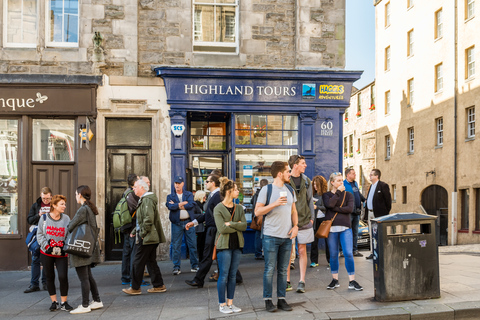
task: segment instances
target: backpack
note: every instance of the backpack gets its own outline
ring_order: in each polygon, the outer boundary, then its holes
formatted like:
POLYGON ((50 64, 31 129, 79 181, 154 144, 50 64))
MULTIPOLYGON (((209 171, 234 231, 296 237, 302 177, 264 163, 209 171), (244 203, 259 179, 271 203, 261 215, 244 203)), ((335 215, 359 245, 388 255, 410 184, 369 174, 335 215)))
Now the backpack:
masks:
POLYGON ((128 195, 134 191, 130 190, 122 195, 122 197, 117 204, 112 218, 115 237, 115 244, 117 244, 117 235, 118 237, 118 243, 121 243, 121 238, 120 233, 127 229, 131 227, 132 219, 135 215, 136 211, 131 215, 128 207, 127 198, 128 195))
MULTIPOLYGON (((26 239, 25 241, 28 248, 28 250, 32 252, 32 254, 38 254, 40 249, 40 245, 37 240, 37 234, 38 226, 34 226, 34 228, 27 234, 26 239)), ((45 222, 46 220, 46 216, 45 213, 42 217, 45 222)))
MULTIPOLYGON (((254 230, 261 231, 263 237, 263 223, 268 213, 266 215, 258 217, 256 216, 252 217, 252 222, 250 226, 250 228, 254 230)), ((270 202, 271 197, 273 188, 272 184, 269 184, 265 187, 267 187, 267 191, 266 200, 265 206, 268 206, 270 202)), ((288 184, 284 184, 290 192, 295 199, 294 191, 293 188, 289 185, 288 184)), ((256 198, 255 201, 256 203, 256 198)))

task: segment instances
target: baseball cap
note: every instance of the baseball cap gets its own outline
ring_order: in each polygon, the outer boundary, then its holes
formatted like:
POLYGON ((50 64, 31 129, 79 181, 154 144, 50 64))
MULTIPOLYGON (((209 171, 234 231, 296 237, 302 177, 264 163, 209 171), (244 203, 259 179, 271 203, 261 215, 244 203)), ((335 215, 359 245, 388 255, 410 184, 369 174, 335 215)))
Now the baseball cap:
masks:
POLYGON ((183 177, 180 176, 176 176, 174 179, 174 183, 180 183, 184 182, 184 181, 183 177))

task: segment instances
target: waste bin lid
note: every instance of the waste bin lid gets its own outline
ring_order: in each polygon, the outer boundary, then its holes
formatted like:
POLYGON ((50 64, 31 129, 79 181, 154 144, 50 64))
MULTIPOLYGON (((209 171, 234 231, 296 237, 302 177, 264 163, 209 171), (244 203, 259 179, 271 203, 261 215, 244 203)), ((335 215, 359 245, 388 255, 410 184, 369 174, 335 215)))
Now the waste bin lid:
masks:
POLYGON ((433 220, 437 219, 437 216, 436 216, 425 214, 410 212, 406 212, 404 213, 398 213, 386 215, 378 218, 372 219, 372 221, 376 221, 377 223, 388 222, 408 221, 411 220, 433 220))

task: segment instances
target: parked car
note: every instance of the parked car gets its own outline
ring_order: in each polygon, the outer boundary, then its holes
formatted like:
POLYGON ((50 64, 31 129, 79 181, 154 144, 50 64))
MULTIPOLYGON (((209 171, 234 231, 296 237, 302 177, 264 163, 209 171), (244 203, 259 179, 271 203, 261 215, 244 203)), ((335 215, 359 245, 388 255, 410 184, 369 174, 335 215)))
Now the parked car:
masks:
POLYGON ((367 223, 363 221, 359 221, 358 234, 357 246, 360 248, 365 248, 370 249, 370 236, 369 232, 368 223, 367 223))

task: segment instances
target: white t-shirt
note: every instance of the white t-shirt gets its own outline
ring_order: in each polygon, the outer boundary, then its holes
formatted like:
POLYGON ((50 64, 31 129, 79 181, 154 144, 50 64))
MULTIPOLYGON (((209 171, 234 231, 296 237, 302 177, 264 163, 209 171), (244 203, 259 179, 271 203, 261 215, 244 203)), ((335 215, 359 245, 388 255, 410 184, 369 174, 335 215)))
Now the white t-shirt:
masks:
MULTIPOLYGON (((188 211, 184 210, 180 210, 180 219, 188 219, 190 217, 188 213, 188 211)), ((183 198, 183 194, 177 194, 177 196, 179 200, 179 202, 180 202, 184 201, 182 200, 183 198)))

